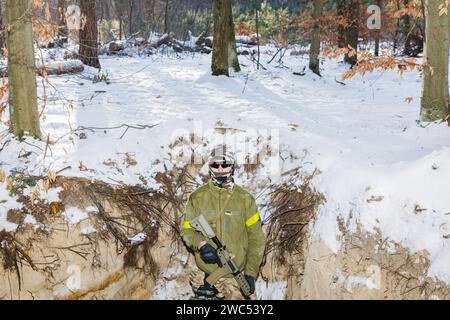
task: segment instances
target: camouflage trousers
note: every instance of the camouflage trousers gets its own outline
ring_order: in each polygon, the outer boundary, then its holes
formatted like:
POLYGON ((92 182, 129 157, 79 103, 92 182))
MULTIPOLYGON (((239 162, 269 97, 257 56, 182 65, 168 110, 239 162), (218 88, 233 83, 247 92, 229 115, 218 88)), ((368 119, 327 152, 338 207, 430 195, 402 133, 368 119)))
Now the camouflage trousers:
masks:
MULTIPOLYGON (((219 292, 218 297, 222 299, 231 300, 244 300, 243 296, 240 291, 240 289, 234 278, 222 278, 217 281, 215 285, 214 285, 219 292)), ((204 283, 205 273, 200 270, 197 266, 194 266, 191 271, 189 278, 190 284, 193 290, 194 291, 204 283)), ((251 298, 252 300, 256 300, 256 296, 254 293, 251 298)))

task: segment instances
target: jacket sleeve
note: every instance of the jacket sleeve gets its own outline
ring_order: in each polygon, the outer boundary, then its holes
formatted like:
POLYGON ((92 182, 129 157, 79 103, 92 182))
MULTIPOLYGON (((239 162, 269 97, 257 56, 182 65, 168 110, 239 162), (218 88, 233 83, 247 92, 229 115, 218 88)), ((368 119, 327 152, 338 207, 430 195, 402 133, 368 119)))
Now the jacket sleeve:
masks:
POLYGON ((200 242, 206 239, 201 233, 193 229, 190 225, 189 221, 199 215, 199 211, 195 206, 193 201, 192 196, 189 196, 185 209, 184 219, 182 223, 181 230, 181 235, 186 245, 194 251, 198 251, 198 246, 200 242))
POLYGON ((265 249, 266 241, 264 233, 262 229, 262 225, 260 215, 257 209, 255 199, 251 196, 250 204, 246 212, 246 228, 248 237, 247 261, 244 273, 253 277, 256 279, 257 278, 262 261, 265 249))

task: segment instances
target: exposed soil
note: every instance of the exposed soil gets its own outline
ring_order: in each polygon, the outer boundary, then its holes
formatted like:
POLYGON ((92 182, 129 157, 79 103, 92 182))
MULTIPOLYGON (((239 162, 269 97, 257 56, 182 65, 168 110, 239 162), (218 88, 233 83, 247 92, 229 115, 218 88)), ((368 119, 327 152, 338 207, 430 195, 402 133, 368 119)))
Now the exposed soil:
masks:
MULTIPOLYGON (((24 209, 8 212, 8 219, 20 225, 15 233, 0 232, 0 299, 142 299, 161 298, 161 291, 171 288, 178 298, 187 298, 189 294, 188 275, 193 263, 179 236, 179 227, 187 195, 199 185, 193 177, 199 174, 200 166, 191 165, 157 175, 156 180, 161 186, 161 190, 151 190, 133 186, 114 187, 103 182, 67 177, 57 177, 50 187, 61 187, 60 203, 44 203, 23 195, 18 198, 24 205, 24 209), (96 209, 88 218, 74 225, 69 225, 61 214, 65 208, 96 209), (45 228, 36 228, 24 222, 24 217, 28 212, 45 228), (145 234, 143 239, 130 241, 136 234, 145 234), (94 227, 96 232, 82 233, 86 227, 94 227)), ((268 242, 260 277, 269 283, 285 282, 284 298, 292 299, 450 299, 450 287, 426 276, 429 264, 426 251, 413 255, 397 244, 385 241, 379 234, 367 234, 361 230, 350 235, 344 222, 339 223, 343 235, 341 250, 335 255, 320 239, 316 239, 310 232, 318 206, 327 199, 311 188, 310 182, 315 174, 302 176, 303 184, 295 186, 289 182, 279 186, 273 186, 266 194, 266 205, 260 210, 271 214, 263 223, 268 242)), ((290 173, 296 182, 303 173, 298 169, 290 173)), ((258 168, 248 167, 250 173, 258 168)))

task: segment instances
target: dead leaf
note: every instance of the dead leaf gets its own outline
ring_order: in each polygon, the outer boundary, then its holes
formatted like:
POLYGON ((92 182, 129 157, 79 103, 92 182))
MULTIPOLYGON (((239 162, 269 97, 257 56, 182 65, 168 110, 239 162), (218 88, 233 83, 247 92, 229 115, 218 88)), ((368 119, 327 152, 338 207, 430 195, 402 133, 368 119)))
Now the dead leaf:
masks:
POLYGON ((40 189, 38 185, 36 185, 30 198, 31 198, 31 202, 34 203, 35 200, 40 197, 41 194, 40 189))
POLYGON ((49 182, 53 184, 56 180, 56 172, 52 171, 49 171, 47 177, 48 175, 48 178, 49 182))
POLYGON ((45 193, 48 193, 48 191, 50 187, 50 181, 47 179, 46 179, 43 184, 44 186, 45 193))
POLYGON ((58 202, 52 202, 50 205, 50 210, 52 214, 57 214, 61 212, 61 204, 58 202))
POLYGON ((13 186, 14 179, 10 176, 8 176, 6 180, 7 184, 7 190, 10 191, 12 190, 13 186))
POLYGON ((81 162, 83 161, 79 161, 79 170, 82 171, 86 171, 89 169, 81 162))

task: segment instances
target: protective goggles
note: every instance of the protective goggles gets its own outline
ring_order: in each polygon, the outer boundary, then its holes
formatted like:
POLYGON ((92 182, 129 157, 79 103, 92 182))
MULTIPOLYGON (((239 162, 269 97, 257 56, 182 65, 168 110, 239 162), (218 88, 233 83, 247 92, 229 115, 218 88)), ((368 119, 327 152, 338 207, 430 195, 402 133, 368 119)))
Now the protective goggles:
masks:
POLYGON ((224 168, 228 168, 233 166, 233 164, 222 163, 214 162, 212 163, 210 163, 209 166, 215 169, 218 169, 220 167, 224 168))

